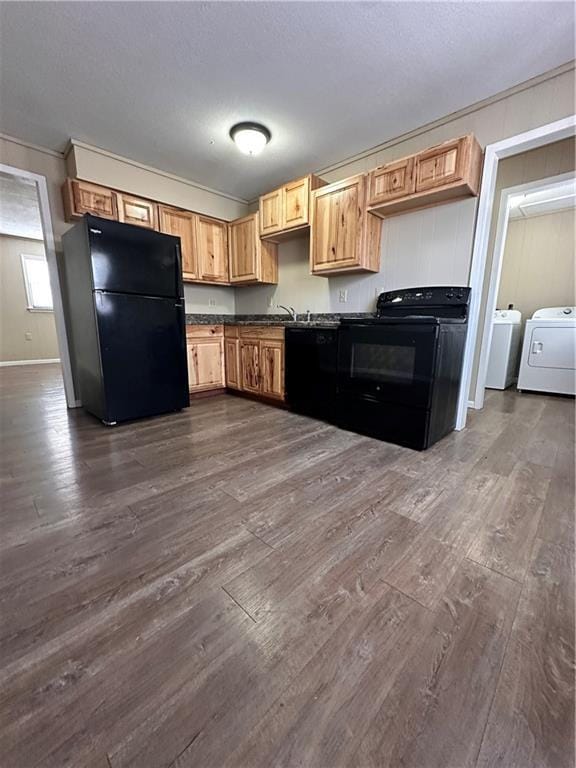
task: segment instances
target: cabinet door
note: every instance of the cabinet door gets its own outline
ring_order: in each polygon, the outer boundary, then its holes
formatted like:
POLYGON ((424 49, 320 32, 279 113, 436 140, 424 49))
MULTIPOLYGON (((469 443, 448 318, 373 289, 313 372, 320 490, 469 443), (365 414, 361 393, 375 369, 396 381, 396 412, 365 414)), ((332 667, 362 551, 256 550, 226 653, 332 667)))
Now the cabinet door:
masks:
POLYGON ((375 204, 409 195, 415 192, 416 186, 416 181, 414 173, 415 157, 411 156, 376 169, 370 173, 369 190, 369 205, 375 204))
POLYGON ((228 246, 227 223, 203 216, 198 215, 195 218, 195 238, 197 259, 200 278, 205 281, 228 283, 229 279, 228 256, 228 246))
POLYGON ((259 274, 257 254, 257 237, 258 215, 253 215, 231 222, 229 226, 230 250, 230 282, 256 282, 259 278, 259 274))
POLYGON ((417 155, 416 160, 416 192, 425 191, 460 181, 464 176, 466 165, 466 153, 469 137, 462 137, 429 149, 417 155))
POLYGON ((246 391, 254 393, 261 393, 259 348, 261 343, 256 340, 240 340, 240 347, 241 377, 241 388, 246 391))
POLYGON ((218 388, 224 386, 223 367, 223 338, 217 339, 208 339, 188 340, 187 348, 188 358, 189 384, 190 391, 218 388))
POLYGON ((311 268, 313 272, 323 272, 333 270, 352 269, 361 265, 362 231, 365 196, 365 177, 361 175, 320 188, 312 193, 313 206, 312 215, 312 227, 310 245, 311 268))
POLYGON ((282 198, 283 190, 279 189, 260 197, 259 205, 260 219, 260 234, 265 235, 274 233, 282 229, 282 198))
POLYGON ((120 221, 122 222, 136 225, 151 229, 157 229, 157 208, 156 204, 150 201, 127 195, 117 193, 118 216, 120 221))
POLYGON ((106 188, 83 181, 72 179, 67 179, 63 188, 63 201, 67 220, 78 218, 86 214, 91 214, 105 219, 118 220, 118 214, 116 196, 114 192, 106 188))
POLYGON ((284 343, 280 341, 274 341, 262 340, 260 344, 261 388, 262 395, 283 399, 284 397, 284 343))
POLYGON ((286 229, 306 225, 309 223, 309 194, 310 182, 308 177, 286 184, 283 188, 283 203, 282 207, 283 217, 283 228, 286 229))
POLYGON ((198 273, 195 255, 194 240, 194 214, 188 212, 161 206, 159 208, 159 228, 161 232, 179 237, 181 242, 182 265, 183 279, 197 279, 198 273))
POLYGON ((225 364, 225 370, 226 386, 231 388, 240 389, 240 344, 238 339, 230 338, 225 338, 224 346, 225 364))

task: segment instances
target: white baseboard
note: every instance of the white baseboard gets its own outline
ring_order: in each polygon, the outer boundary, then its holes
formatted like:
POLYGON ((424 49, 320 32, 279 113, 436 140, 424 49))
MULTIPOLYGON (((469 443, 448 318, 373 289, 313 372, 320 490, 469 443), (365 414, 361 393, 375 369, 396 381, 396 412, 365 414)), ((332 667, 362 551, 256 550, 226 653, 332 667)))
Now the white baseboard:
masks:
POLYGON ((475 409, 475 404, 474 400, 468 400, 467 403, 467 408, 470 408, 475 409))
POLYGON ((59 358, 54 359, 42 359, 28 360, 12 361, 0 362, 0 367, 22 366, 25 365, 47 364, 56 363, 61 363, 59 358))

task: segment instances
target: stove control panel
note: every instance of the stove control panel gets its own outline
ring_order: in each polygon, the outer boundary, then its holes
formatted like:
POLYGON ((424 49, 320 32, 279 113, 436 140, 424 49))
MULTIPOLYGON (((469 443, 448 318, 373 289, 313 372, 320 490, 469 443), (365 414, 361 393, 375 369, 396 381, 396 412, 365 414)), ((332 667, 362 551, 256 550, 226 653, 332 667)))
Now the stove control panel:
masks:
POLYGON ((397 291, 391 291, 380 294, 377 303, 378 310, 385 308, 408 306, 414 307, 468 305, 470 296, 470 288, 458 286, 436 286, 406 289, 401 289, 397 291))

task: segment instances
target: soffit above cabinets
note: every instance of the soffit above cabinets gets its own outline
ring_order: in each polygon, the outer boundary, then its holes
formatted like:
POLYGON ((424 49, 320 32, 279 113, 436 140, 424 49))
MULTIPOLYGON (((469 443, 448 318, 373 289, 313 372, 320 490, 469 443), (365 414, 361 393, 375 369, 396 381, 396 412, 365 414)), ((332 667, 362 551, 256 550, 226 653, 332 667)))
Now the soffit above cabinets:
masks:
POLYGON ((566 63, 574 57, 574 9, 571 3, 402 3, 398 2, 256 3, 45 3, 3 3, 0 7, 0 45, 2 49, 2 109, 0 131, 61 152, 70 137, 248 201, 314 169, 326 167, 566 63), (231 125, 247 119, 262 122, 272 131, 272 141, 257 158, 242 155, 228 136, 231 125))

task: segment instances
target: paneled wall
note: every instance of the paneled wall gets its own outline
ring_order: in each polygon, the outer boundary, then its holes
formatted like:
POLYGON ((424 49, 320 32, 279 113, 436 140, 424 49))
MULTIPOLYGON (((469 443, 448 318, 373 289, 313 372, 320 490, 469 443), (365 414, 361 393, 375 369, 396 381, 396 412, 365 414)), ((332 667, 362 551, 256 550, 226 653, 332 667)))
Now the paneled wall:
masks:
POLYGON ((575 264, 576 258, 575 235, 576 218, 575 211, 571 210, 523 219, 516 219, 509 222, 505 246, 497 304, 498 308, 505 308, 512 303, 516 309, 521 311, 524 319, 528 319, 537 309, 554 306, 576 306, 575 283, 575 264))

